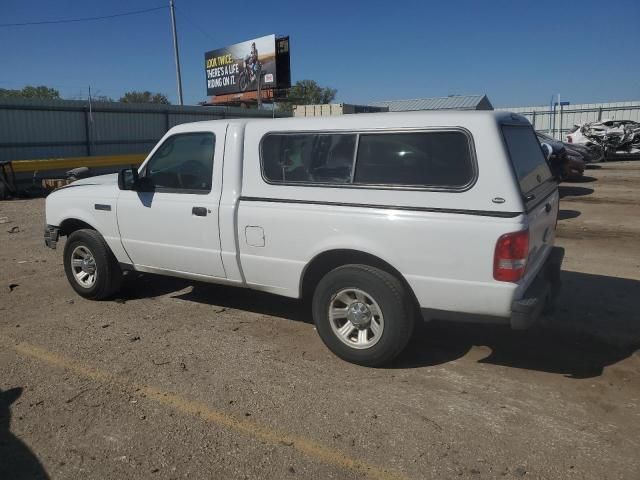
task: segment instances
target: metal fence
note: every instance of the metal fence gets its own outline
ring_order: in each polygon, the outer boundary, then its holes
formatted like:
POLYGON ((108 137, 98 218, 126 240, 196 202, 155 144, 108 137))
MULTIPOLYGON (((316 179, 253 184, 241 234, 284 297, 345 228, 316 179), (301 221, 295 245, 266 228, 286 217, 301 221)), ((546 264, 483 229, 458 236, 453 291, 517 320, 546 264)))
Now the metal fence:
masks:
POLYGON ((536 130, 546 133, 558 139, 566 140, 566 135, 573 126, 579 124, 610 119, 617 120, 632 120, 640 122, 640 100, 631 102, 622 102, 591 104, 580 104, 554 107, 546 106, 502 108, 495 109, 515 112, 528 118, 536 130))
MULTIPOLYGON (((147 153, 170 127, 182 123, 214 119, 257 117, 268 118, 274 116, 273 112, 241 108, 132 104, 61 100, 40 100, 0 98, 0 160, 15 160, 147 153)), ((555 137, 564 139, 568 130, 575 124, 608 119, 622 119, 640 121, 640 101, 560 106, 553 109, 547 106, 500 108, 496 110, 509 110, 526 116, 537 129, 555 137)))
POLYGON ((270 118, 274 116, 274 112, 243 108, 132 104, 62 100, 40 100, 0 98, 0 160, 11 160, 147 153, 169 128, 182 123, 215 119, 257 117, 270 118))

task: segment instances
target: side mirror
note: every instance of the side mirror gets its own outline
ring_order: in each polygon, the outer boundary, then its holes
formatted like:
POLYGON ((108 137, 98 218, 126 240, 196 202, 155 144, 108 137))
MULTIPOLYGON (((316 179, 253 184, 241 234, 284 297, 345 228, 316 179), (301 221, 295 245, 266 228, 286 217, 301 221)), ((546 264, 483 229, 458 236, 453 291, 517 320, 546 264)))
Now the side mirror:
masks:
POLYGON ((138 178, 134 186, 134 190, 141 192, 151 192, 155 191, 155 186, 153 181, 150 177, 145 176, 138 178))
POLYGON ((542 143, 541 146, 542 149, 546 159, 548 162, 551 157, 553 153, 553 149, 551 145, 547 143, 542 143))
POLYGON ((133 167, 121 170, 118 174, 118 186, 120 190, 135 190, 139 181, 139 178, 137 168, 133 167))

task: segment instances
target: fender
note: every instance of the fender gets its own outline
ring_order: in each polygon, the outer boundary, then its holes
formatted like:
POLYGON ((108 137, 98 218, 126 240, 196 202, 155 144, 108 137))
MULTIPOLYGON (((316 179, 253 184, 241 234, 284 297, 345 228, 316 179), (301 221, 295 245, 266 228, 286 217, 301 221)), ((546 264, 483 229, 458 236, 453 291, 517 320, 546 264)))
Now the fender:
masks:
POLYGON ((301 272, 299 280, 299 294, 301 298, 306 294, 307 285, 305 284, 310 267, 314 266, 320 257, 334 254, 336 259, 340 258, 339 264, 349 263, 349 257, 353 257, 353 263, 365 262, 369 264, 373 263, 382 268, 397 276, 412 290, 404 276, 387 256, 371 242, 364 244, 362 242, 356 243, 347 238, 339 237, 322 243, 315 249, 311 257, 304 266, 301 272))
POLYGON ((56 191, 47 197, 46 204, 46 224, 59 227, 66 221, 76 220, 87 224, 103 236, 107 244, 118 261, 124 263, 132 263, 122 246, 117 223, 117 197, 118 191, 116 185, 93 185, 88 188, 80 186, 56 191))

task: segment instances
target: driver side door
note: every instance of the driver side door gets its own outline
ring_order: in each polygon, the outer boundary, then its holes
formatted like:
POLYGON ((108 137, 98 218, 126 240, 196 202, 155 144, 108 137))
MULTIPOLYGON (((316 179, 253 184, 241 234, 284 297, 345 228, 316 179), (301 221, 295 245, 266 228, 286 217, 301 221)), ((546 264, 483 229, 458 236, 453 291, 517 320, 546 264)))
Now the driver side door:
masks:
POLYGON ((218 213, 222 184, 221 179, 226 126, 223 124, 204 131, 179 133, 166 137, 139 171, 140 182, 138 190, 121 190, 118 200, 117 216, 122 245, 138 270, 148 271, 182 273, 224 278, 225 274, 221 258, 218 213))

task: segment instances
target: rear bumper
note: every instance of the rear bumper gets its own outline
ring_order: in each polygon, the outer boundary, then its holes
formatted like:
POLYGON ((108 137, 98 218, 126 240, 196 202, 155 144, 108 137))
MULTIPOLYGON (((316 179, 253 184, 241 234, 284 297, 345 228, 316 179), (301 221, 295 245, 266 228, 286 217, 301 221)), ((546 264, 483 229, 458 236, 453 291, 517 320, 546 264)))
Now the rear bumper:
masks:
MULTIPOLYGON (((485 315, 481 314, 428 308, 421 307, 423 318, 427 321, 434 319, 444 321, 510 325, 514 329, 526 329, 536 322, 541 315, 552 311, 561 286, 560 277, 561 266, 564 256, 564 249, 559 247, 553 247, 550 253, 535 278, 519 299, 511 302, 510 311, 508 306, 504 315, 485 315)), ((501 299, 509 293, 501 292, 503 294, 495 297, 501 299)))
POLYGON ((560 247, 553 247, 551 252, 537 276, 524 293, 521 299, 517 300, 512 303, 512 314, 510 320, 511 328, 520 330, 528 328, 538 320, 542 313, 547 313, 553 310, 561 285, 560 275, 561 267, 564 256, 564 249, 560 247))

